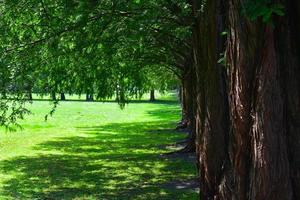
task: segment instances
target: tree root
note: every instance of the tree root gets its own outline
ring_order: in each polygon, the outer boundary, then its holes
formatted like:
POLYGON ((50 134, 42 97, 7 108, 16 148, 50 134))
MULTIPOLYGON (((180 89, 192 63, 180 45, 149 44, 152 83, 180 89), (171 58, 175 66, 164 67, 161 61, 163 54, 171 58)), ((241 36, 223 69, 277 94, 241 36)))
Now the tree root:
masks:
MULTIPOLYGON (((185 142, 181 141, 181 145, 182 144, 186 143, 186 145, 181 149, 174 151, 166 153, 166 155, 178 154, 183 153, 195 153, 196 151, 196 146, 194 142, 195 141, 191 139, 187 139, 185 142)), ((176 144, 178 144, 177 142, 176 144)))

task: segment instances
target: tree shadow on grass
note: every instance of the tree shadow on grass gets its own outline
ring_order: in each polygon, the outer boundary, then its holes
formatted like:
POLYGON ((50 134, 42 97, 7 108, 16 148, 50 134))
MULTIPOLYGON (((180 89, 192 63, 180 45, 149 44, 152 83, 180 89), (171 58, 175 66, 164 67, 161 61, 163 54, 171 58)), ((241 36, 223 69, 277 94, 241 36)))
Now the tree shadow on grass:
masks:
POLYGON ((85 127, 78 127, 79 137, 68 137, 60 138, 40 144, 34 147, 38 154, 35 156, 22 156, 0 162, 0 173, 4 175, 5 179, 0 190, 1 196, 10 199, 112 199, 116 199, 120 200, 129 199, 196 199, 197 194, 192 190, 179 190, 161 187, 161 185, 175 179, 185 179, 194 176, 195 166, 182 160, 172 160, 158 156, 165 151, 157 147, 160 145, 171 143, 181 137, 181 135, 175 134, 170 130, 170 124, 163 121, 155 121, 157 122, 133 123, 114 123, 101 126, 85 127), (158 127, 162 130, 166 128, 166 132, 157 131, 150 134, 148 131, 158 127))

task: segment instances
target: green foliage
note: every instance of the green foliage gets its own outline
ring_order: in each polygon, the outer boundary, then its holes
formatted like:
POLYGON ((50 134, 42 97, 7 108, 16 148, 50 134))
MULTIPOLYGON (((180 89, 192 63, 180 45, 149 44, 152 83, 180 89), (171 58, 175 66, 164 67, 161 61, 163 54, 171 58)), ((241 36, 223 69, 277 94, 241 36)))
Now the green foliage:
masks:
POLYGON ((17 129, 15 128, 21 128, 21 127, 17 122, 17 120, 22 119, 24 119, 24 116, 30 114, 31 112, 26 107, 26 101, 20 99, 19 100, 17 96, 13 96, 14 100, 0 99, 0 126, 4 126, 7 130, 14 131, 17 129))
POLYGON ((274 4, 275 3, 270 3, 270 0, 248 0, 243 9, 244 14, 252 21, 254 21, 258 19, 258 18, 262 18, 263 22, 268 23, 272 23, 272 17, 275 15, 279 16, 283 16, 284 14, 284 7, 283 5, 278 3, 274 4))
MULTIPOLYGON (((182 59, 185 55, 189 46, 186 41, 190 34, 190 7, 181 0, 173 0, 169 1, 161 0, 142 1, 110 0, 99 1, 95 0, 83 1, 69 0, 65 1, 41 0, 15 1, 10 0, 0 3, 0 49, 4 78, 8 78, 14 75, 13 80, 18 80, 18 93, 27 93, 34 91, 44 95, 51 93, 90 94, 101 100, 117 96, 121 105, 129 99, 148 91, 150 81, 145 74, 145 66, 152 70, 148 70, 149 77, 154 77, 158 80, 169 78, 173 82, 174 76, 162 76, 161 70, 157 71, 157 67, 171 72, 180 77, 181 69, 177 67, 182 64, 182 59)), ((15 83, 6 84, 7 81, 2 81, 5 83, 1 91, 13 92, 7 88, 11 86, 16 87, 15 83)), ((158 81, 153 81, 157 86, 161 88, 158 81)))

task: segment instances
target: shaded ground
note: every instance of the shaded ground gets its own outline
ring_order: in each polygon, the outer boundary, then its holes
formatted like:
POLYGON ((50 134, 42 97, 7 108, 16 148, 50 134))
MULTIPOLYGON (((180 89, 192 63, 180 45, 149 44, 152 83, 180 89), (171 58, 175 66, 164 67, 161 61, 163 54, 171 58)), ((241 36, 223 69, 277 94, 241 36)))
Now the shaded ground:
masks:
POLYGON ((174 189, 174 188, 179 190, 182 189, 195 189, 193 190, 198 191, 198 189, 200 186, 199 180, 196 176, 196 178, 184 180, 177 180, 169 182, 170 183, 163 184, 163 187, 170 189, 174 189))
MULTIPOLYGON (((43 121, 34 125, 28 122, 24 123, 25 130, 23 134, 13 133, 1 138, 0 155, 0 199, 110 199, 197 199, 197 193, 194 189, 195 185, 191 180, 195 175, 195 164, 181 158, 160 156, 169 150, 160 148, 161 145, 167 145, 184 138, 185 134, 176 134, 171 128, 175 126, 178 116, 178 106, 173 103, 153 104, 137 104, 123 111, 113 109, 116 116, 112 116, 110 107, 116 104, 101 104, 93 103, 76 110, 80 102, 68 102, 57 115, 57 121, 49 122, 46 126, 43 121), (80 118, 76 117, 76 113, 81 113, 80 118), (96 116, 100 117, 96 120, 92 120, 96 116), (67 113, 72 107, 72 113, 67 113), (23 149, 18 149, 19 145, 23 149)), ((37 109, 39 111, 45 102, 38 102, 37 109)), ((38 114, 31 119, 35 121, 42 114, 38 114)))

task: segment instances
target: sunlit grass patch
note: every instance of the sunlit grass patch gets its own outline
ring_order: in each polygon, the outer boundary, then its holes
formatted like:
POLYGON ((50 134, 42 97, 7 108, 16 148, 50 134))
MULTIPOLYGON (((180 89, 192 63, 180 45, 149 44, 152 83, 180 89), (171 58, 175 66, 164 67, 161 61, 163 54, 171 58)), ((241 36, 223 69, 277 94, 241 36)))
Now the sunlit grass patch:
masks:
POLYGON ((37 101, 32 104, 31 108, 34 114, 21 123, 25 130, 6 134, 2 129, 0 136, 0 199, 143 199, 197 199, 197 194, 192 190, 180 190, 164 188, 162 185, 173 180, 188 179, 196 176, 195 164, 178 159, 168 159, 159 155, 166 152, 161 146, 183 139, 184 135, 172 131, 179 118, 180 110, 178 104, 171 101, 160 101, 156 103, 139 102, 130 104, 122 111, 116 103, 82 102, 62 102, 55 115, 45 122, 44 117, 51 107, 47 101, 37 101))

